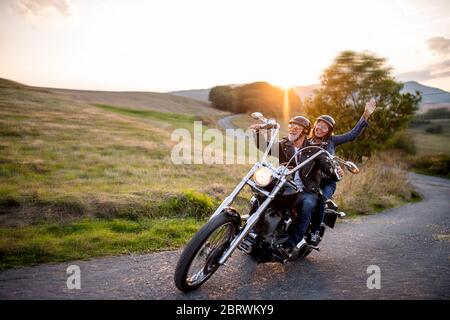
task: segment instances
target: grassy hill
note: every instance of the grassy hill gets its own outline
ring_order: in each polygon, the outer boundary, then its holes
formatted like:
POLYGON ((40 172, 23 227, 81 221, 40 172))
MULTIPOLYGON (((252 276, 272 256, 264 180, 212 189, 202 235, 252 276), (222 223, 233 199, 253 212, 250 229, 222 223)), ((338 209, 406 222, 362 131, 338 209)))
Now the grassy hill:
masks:
MULTIPOLYGON (((58 94, 52 90, 32 88, 8 81, 0 81, 0 174, 2 178, 0 184, 1 224, 26 223, 29 218, 32 222, 58 213, 58 217, 87 215, 105 217, 142 215, 159 215, 153 210, 149 210, 150 204, 165 198, 172 198, 183 194, 185 186, 198 190, 204 188, 209 175, 222 175, 226 172, 232 174, 233 170, 225 169, 221 166, 181 166, 172 164, 169 152, 175 143, 170 141, 170 133, 177 128, 192 128, 192 122, 201 118, 191 113, 183 114, 160 112, 157 105, 150 110, 103 104, 93 105, 58 94), (17 215, 17 208, 23 216, 17 215)), ((172 101, 170 95, 165 103, 172 101)))
MULTIPOLYGON (((230 191, 246 170, 246 166, 198 165, 173 165, 170 159, 170 151, 175 142, 170 141, 170 133, 177 128, 192 129, 192 121, 200 118, 200 112, 172 113, 157 111, 180 107, 169 94, 163 106, 153 105, 151 109, 140 108, 132 109, 132 101, 126 106, 88 103, 52 89, 27 87, 14 82, 0 80, 0 268, 22 264, 82 258, 88 256, 176 248, 188 239, 225 193, 230 191), (211 177, 221 177, 220 184, 211 181, 211 177)), ((109 101, 95 98, 95 102, 109 101)), ((102 92, 96 97, 105 97, 102 92)), ((127 93, 131 101, 132 95, 127 93)))
POLYGON ((193 89, 191 90, 185 90, 169 92, 168 93, 173 95, 182 97, 186 97, 204 102, 209 103, 209 99, 208 101, 210 89, 193 89))
POLYGON ((419 83, 415 81, 408 81, 404 83, 404 87, 401 92, 403 93, 406 92, 413 94, 417 91, 421 93, 423 96, 421 104, 433 104, 446 103, 450 103, 450 93, 444 90, 437 88, 426 86, 419 83))
POLYGON ((209 102, 199 101, 186 97, 182 97, 166 93, 146 92, 120 92, 98 91, 77 90, 59 89, 50 89, 48 90, 62 96, 68 97, 74 100, 92 103, 99 103, 120 106, 135 109, 147 109, 164 112, 169 112, 189 114, 200 115, 208 115, 213 116, 220 115, 222 112, 209 106, 209 102))

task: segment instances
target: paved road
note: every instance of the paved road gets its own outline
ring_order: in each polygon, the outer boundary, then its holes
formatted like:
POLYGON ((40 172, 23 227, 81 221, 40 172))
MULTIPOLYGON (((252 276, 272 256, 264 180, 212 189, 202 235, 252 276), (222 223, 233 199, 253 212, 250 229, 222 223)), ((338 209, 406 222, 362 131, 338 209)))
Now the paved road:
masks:
POLYGON ((234 115, 227 116, 218 120, 218 124, 224 129, 230 129, 234 130, 234 131, 227 130, 227 134, 233 133, 230 135, 239 139, 245 139, 249 137, 244 132, 240 130, 235 130, 237 129, 232 122, 232 119, 238 116, 240 116, 243 114, 232 114, 234 115))
POLYGON ((306 260, 284 265, 274 263, 258 265, 239 251, 234 254, 227 267, 222 268, 205 284, 197 291, 187 294, 179 293, 173 283, 172 278, 179 251, 167 252, 145 255, 131 255, 9 270, 0 273, 0 299, 161 299, 388 299, 450 299, 450 180, 411 174, 410 179, 424 197, 423 201, 362 218, 341 223, 333 230, 329 230, 322 244, 322 252, 312 253, 306 260), (78 265, 81 270, 81 290, 68 290, 66 284, 66 268, 72 264, 78 265), (371 265, 379 265, 381 273, 381 289, 367 289, 366 282, 368 277, 367 268, 371 265))

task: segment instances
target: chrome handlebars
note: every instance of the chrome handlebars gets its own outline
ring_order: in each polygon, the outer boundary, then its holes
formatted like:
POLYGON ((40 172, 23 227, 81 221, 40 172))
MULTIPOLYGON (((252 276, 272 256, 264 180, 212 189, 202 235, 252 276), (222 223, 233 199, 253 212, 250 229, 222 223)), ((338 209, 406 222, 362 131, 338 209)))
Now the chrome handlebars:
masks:
MULTIPOLYGON (((288 164, 298 153, 308 149, 315 148, 320 150, 305 161, 301 163, 292 169, 285 172, 287 170, 287 166, 279 175, 287 176, 295 172, 308 163, 313 160, 321 154, 324 153, 332 160, 334 160, 342 164, 346 167, 348 171, 354 174, 359 173, 359 169, 354 163, 350 161, 346 161, 334 155, 332 155, 324 149, 318 146, 308 146, 297 151, 289 161, 288 164)), ((277 138, 280 126, 274 119, 268 119, 263 116, 261 112, 253 112, 251 115, 252 118, 259 120, 263 122, 263 125, 259 128, 263 129, 274 130, 271 135, 271 138, 266 150, 261 161, 263 162, 275 172, 277 171, 265 161, 271 148, 277 138)))

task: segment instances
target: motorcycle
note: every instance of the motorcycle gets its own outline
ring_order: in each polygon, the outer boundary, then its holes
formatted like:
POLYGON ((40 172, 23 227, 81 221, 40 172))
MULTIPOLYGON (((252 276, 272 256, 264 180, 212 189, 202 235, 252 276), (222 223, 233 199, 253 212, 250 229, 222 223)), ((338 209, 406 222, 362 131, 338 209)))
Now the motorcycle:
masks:
MULTIPOLYGON (((174 279, 176 287, 184 293, 198 288, 209 279, 220 266, 224 265, 236 249, 243 251, 259 263, 270 262, 284 262, 303 259, 313 251, 320 248, 307 243, 311 236, 311 223, 302 240, 297 245, 292 254, 288 254, 281 246, 289 237, 289 231, 297 215, 295 207, 299 200, 300 192, 293 180, 295 172, 320 155, 324 153, 334 165, 336 175, 338 165, 342 164, 352 173, 356 174, 360 171, 355 164, 332 155, 319 146, 309 146, 299 150, 295 153, 286 165, 273 166, 268 159, 270 150, 278 136, 280 125, 273 119, 266 119, 260 112, 255 112, 250 116, 262 122, 260 128, 268 131, 270 139, 267 148, 260 161, 256 162, 247 174, 230 194, 220 205, 212 215, 207 223, 197 232, 184 249, 178 261, 175 272, 174 279), (246 185, 252 189, 253 196, 250 201, 250 210, 248 214, 241 215, 231 204, 246 185), (315 148, 319 150, 304 161, 293 167, 289 165, 296 156, 307 148, 315 148)), ((339 212, 336 204, 330 200, 326 202, 324 220, 320 227, 320 235, 323 239, 326 227, 333 228, 338 217, 344 217, 345 213, 339 212)))

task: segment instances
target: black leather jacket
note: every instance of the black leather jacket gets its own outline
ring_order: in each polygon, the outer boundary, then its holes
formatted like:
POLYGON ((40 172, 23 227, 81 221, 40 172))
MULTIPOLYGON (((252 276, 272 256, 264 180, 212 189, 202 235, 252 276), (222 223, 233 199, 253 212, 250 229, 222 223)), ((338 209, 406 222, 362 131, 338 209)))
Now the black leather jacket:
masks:
MULTIPOLYGON (((333 180, 338 181, 334 171, 334 167, 325 154, 321 154, 313 160, 300 169, 300 177, 307 191, 317 196, 319 192, 319 188, 322 175, 333 180)), ((283 137, 280 141, 274 144, 271 151, 275 157, 277 152, 280 165, 286 165, 295 153, 295 146, 289 141, 287 137, 283 137)), ((298 163, 304 161, 320 150, 318 149, 306 149, 296 156, 298 157, 298 163)), ((257 146, 260 150, 265 151, 267 144, 266 139, 259 133, 259 142, 257 138, 257 146)), ((305 138, 302 148, 309 146, 320 146, 305 138)), ((297 166, 294 158, 288 166, 297 166)))

